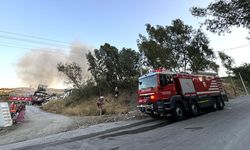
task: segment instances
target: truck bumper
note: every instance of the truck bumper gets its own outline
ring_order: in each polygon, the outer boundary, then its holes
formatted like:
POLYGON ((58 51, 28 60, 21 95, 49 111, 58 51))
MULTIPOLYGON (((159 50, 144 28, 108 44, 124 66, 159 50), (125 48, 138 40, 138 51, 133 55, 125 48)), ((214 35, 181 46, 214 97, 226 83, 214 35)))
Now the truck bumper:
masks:
POLYGON ((137 106, 137 109, 138 107, 140 111, 147 114, 153 114, 151 113, 165 115, 169 116, 169 114, 172 114, 172 110, 170 106, 170 103, 163 101, 159 101, 151 104, 142 104, 137 106))

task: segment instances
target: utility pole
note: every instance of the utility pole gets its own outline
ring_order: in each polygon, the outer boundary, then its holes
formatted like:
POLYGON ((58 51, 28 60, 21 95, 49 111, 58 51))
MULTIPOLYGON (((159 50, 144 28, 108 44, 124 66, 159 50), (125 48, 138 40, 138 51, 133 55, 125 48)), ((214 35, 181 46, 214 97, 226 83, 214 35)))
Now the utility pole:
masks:
POLYGON ((243 80, 241 74, 239 73, 240 78, 243 86, 246 93, 247 96, 248 94, 248 92, 245 85, 243 80))
POLYGON ((144 54, 142 51, 140 54, 139 64, 140 68, 139 71, 140 69, 140 75, 141 77, 143 73, 142 69, 143 71, 142 66, 143 66, 144 54))
POLYGON ((142 60, 140 59, 139 63, 140 67, 139 71, 140 69, 140 76, 142 76, 142 61, 141 63, 142 60))

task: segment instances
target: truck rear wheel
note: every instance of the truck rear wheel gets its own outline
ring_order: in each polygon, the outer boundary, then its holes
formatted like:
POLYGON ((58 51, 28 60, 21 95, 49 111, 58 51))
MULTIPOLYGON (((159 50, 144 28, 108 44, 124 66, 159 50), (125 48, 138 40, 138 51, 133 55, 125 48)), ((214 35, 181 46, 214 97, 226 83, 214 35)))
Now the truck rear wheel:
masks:
POLYGON ((217 98, 218 104, 218 109, 221 110, 224 108, 224 103, 222 98, 220 97, 217 98))
POLYGON ((185 115, 184 107, 179 103, 176 103, 173 108, 173 116, 172 117, 174 121, 179 121, 184 119, 185 115))
POLYGON ((218 101, 217 103, 216 99, 212 98, 212 110, 214 111, 218 110, 218 101))

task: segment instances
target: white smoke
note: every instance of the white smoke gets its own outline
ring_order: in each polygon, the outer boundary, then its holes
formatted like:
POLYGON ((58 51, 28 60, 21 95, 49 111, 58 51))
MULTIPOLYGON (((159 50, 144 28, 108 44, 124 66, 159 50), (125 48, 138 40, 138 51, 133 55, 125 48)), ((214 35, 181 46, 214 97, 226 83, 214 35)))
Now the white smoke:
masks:
POLYGON ((50 87, 55 87, 57 88, 62 86, 64 82, 62 75, 58 72, 57 68, 57 64, 60 62, 65 63, 77 62, 82 67, 83 73, 83 77, 84 79, 88 78, 91 74, 87 71, 88 69, 88 65, 87 60, 85 54, 92 50, 92 48, 86 46, 80 43, 73 43, 69 52, 65 51, 66 50, 54 49, 50 49, 46 48, 42 49, 36 49, 31 51, 27 53, 18 61, 17 66, 17 77, 23 82, 25 86, 33 87, 37 87, 37 85, 41 83, 44 84, 48 85, 50 87))

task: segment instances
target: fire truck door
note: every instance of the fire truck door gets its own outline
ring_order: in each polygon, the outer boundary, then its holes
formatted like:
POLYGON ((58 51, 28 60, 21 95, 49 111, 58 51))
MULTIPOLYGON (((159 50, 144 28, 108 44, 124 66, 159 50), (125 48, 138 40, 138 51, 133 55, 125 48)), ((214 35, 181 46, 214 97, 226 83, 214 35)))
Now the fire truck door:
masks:
POLYGON ((165 99, 169 98, 169 95, 173 93, 173 79, 171 75, 161 74, 160 75, 160 87, 161 87, 159 91, 161 93, 160 96, 161 94, 161 99, 165 99))

